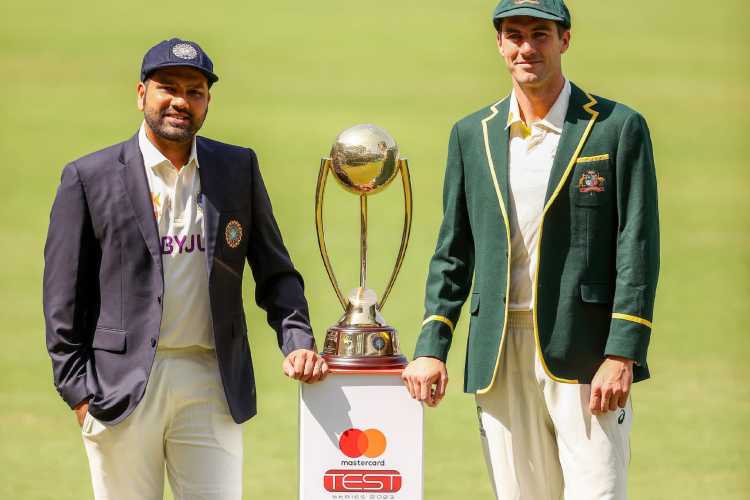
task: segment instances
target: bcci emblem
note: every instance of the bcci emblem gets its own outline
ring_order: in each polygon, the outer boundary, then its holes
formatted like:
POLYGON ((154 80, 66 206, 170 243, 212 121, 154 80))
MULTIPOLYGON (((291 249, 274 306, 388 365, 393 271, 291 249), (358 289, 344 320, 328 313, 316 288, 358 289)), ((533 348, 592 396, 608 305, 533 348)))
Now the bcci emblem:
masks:
POLYGON ((172 53, 177 57, 181 59, 190 60, 197 58, 197 52, 195 48, 191 45, 186 43, 180 43, 175 45, 172 49, 172 53))
POLYGON ((231 248, 236 248, 240 245, 243 235, 243 231, 242 227, 239 222, 235 220, 232 220, 227 223, 225 230, 225 238, 227 245, 231 248))
POLYGON ((596 192, 603 192, 605 189, 605 178, 600 175, 596 170, 587 170, 582 175, 578 183, 579 191, 583 193, 596 192))

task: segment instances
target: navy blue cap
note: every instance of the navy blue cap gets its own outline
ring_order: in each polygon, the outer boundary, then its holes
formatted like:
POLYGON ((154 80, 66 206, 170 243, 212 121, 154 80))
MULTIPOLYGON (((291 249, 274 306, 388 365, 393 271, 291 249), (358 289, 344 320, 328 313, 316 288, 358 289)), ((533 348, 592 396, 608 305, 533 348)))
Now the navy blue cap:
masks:
POLYGON ((143 58, 140 76, 140 81, 145 81, 151 73, 162 68, 180 66, 192 67, 202 72, 206 77, 210 86, 220 78, 213 72, 213 62, 197 43, 177 38, 173 38, 159 43, 147 51, 143 58))

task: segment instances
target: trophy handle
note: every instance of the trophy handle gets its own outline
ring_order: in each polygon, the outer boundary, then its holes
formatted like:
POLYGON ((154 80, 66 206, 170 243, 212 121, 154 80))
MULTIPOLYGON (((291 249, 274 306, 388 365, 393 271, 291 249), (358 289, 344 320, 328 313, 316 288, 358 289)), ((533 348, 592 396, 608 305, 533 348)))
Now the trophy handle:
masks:
POLYGON ((403 263, 410 235, 412 220, 412 191, 409 168, 407 159, 399 159, 399 169, 402 179, 404 194, 404 221, 401 244, 394 268, 379 305, 379 309, 382 310, 395 282, 403 263))
POLYGON ((319 173, 316 191, 315 220, 319 249, 330 281, 343 308, 346 309, 347 303, 343 295, 339 286, 332 267, 330 261, 326 247, 323 219, 323 213, 324 195, 328 173, 332 167, 331 158, 322 158, 319 173))

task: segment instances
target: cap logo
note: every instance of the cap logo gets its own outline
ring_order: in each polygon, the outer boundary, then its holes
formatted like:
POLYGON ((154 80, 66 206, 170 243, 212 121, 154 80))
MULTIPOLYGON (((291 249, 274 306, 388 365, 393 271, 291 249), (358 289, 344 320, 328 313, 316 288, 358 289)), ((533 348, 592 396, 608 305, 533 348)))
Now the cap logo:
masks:
POLYGON ((180 43, 172 46, 172 52, 176 57, 187 60, 191 60, 197 58, 197 50, 191 45, 187 43, 180 43))
POLYGON ((515 5, 522 5, 526 4, 539 5, 541 1, 537 0, 514 0, 515 5))

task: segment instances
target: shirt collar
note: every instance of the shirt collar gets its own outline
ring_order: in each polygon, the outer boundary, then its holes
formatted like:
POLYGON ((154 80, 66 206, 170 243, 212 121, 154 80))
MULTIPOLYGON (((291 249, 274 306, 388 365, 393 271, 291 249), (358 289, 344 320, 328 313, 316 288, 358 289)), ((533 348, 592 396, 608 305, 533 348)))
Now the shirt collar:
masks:
MULTIPOLYGON (((557 99, 543 120, 538 120, 535 124, 544 126, 561 135, 569 104, 571 93, 571 87, 570 83, 566 78, 564 86, 557 99)), ((515 90, 513 90, 510 97, 508 120, 506 125, 506 129, 515 123, 522 121, 519 105, 516 97, 515 90)))
MULTIPOLYGON (((171 163, 154 145, 148 138, 145 131, 145 121, 139 129, 138 138, 139 147, 143 157, 145 167, 153 169, 165 162, 169 163, 171 166, 171 163)), ((196 167, 199 167, 197 156, 196 139, 194 135, 192 142, 190 154, 186 166, 193 162, 195 163, 196 167)))

